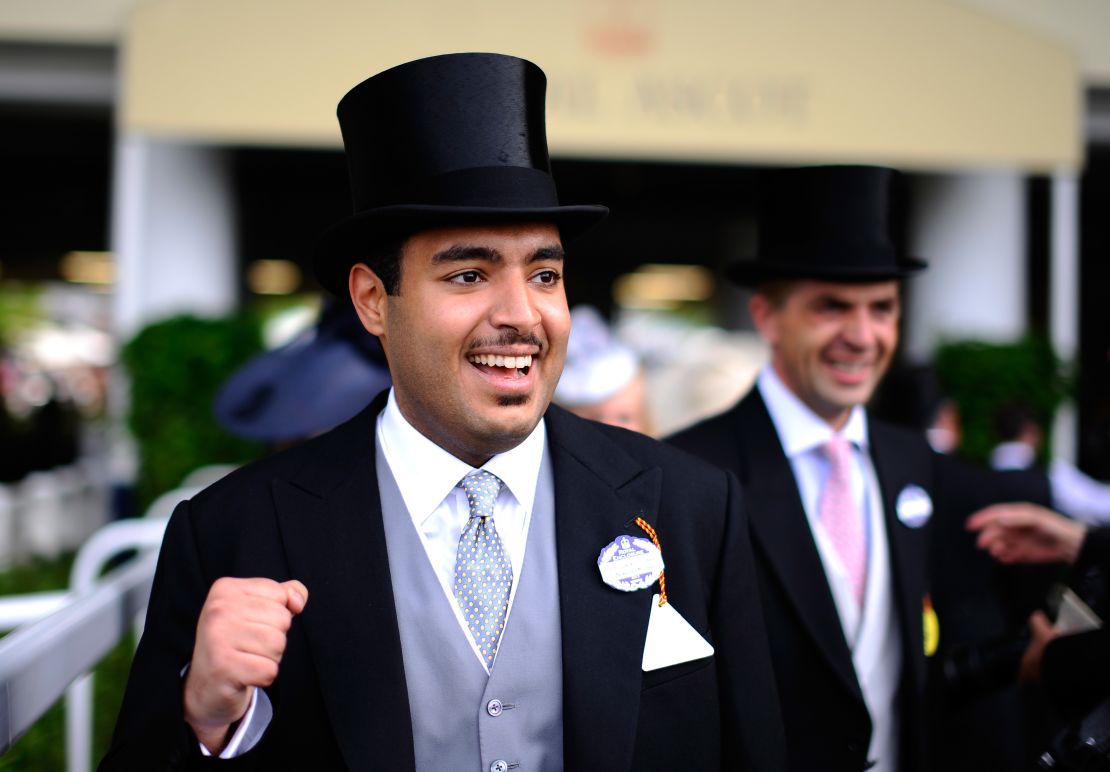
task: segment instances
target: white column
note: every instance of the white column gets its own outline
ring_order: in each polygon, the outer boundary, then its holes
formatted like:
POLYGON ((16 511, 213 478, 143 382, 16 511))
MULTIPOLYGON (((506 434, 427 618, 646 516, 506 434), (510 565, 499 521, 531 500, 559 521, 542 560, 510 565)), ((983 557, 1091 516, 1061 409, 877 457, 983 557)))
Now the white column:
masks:
MULTIPOLYGON (((1079 184, 1075 171, 1067 170, 1053 174, 1051 204, 1050 339, 1057 354, 1067 362, 1072 362, 1079 352, 1079 184)), ((1075 404, 1069 401, 1061 406, 1052 429, 1054 457, 1076 462, 1078 448, 1078 418, 1075 404)))
POLYGON ((929 268, 907 282, 908 305, 905 346, 912 361, 931 361, 935 346, 944 338, 973 338, 997 341, 1011 341, 1025 333, 1026 238, 1024 181, 1016 170, 913 177, 913 207, 909 220, 908 242, 911 254, 927 260, 929 268))
POLYGON ((125 342, 146 323, 185 311, 203 316, 222 315, 234 310, 237 298, 233 191, 225 157, 221 150, 125 134, 117 140, 114 177, 112 239, 117 269, 115 303, 116 333, 125 342))

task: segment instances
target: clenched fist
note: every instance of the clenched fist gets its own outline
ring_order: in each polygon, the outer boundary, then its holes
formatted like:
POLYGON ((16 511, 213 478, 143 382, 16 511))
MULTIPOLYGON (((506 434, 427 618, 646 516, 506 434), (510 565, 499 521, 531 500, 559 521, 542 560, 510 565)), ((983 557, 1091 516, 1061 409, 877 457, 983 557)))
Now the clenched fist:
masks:
POLYGON ((213 583, 199 617, 194 652, 184 685, 185 718, 201 742, 215 755, 227 744, 230 725, 244 716, 256 687, 267 687, 276 679, 292 619, 304 609, 309 593, 301 582, 293 580, 282 583, 263 578, 232 578, 224 577, 213 583))

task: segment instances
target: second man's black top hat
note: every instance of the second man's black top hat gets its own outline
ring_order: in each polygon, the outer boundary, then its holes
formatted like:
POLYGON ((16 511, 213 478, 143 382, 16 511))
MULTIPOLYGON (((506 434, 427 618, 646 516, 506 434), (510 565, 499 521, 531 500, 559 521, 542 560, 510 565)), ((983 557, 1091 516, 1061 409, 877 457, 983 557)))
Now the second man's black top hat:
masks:
POLYGON ((769 280, 804 278, 846 282, 866 282, 902 278, 925 268, 925 262, 900 253, 890 238, 889 201, 893 170, 868 166, 819 166, 776 170, 766 173, 761 180, 760 191, 757 256, 753 259, 735 261, 726 267, 726 275, 738 284, 752 286, 769 280))
POLYGON ((346 93, 338 107, 355 213, 323 235, 314 257, 314 269, 321 284, 338 295, 346 296, 349 266, 363 259, 375 244, 424 229, 448 225, 539 220, 556 223, 566 240, 604 218, 608 210, 601 206, 560 206, 551 172, 545 130, 546 75, 534 63, 514 57, 481 52, 437 56, 406 63, 372 76, 346 93))

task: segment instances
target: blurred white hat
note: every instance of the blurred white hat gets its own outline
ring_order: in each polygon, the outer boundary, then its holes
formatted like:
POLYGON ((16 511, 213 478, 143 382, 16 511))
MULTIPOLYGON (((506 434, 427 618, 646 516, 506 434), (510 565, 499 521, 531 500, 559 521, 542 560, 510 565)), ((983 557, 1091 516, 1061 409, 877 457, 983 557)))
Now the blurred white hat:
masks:
POLYGON ((640 369, 638 358, 632 350, 616 340, 607 324, 597 310, 589 306, 577 306, 571 312, 571 331, 569 336, 566 361, 562 375, 554 394, 555 401, 563 405, 573 407, 598 403, 614 395, 633 381, 640 369))

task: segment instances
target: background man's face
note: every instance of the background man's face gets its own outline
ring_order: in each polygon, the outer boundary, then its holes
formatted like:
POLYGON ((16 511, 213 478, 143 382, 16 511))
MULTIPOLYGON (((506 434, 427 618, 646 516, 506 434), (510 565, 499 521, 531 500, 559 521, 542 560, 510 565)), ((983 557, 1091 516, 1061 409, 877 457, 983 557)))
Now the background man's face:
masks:
POLYGON ((751 313, 759 331, 772 348, 772 364, 782 380, 810 409, 836 428, 841 428, 853 407, 867 402, 889 365, 897 344, 900 307, 898 282, 893 280, 866 284, 844 284, 812 280, 794 282, 778 304, 758 293, 752 300, 751 313))
POLYGON ((548 405, 564 364, 570 321, 562 278, 564 256, 557 227, 550 224, 507 225, 441 228, 419 233, 407 240, 401 260, 400 294, 382 298, 381 340, 388 359, 398 405, 413 427, 448 451, 476 467, 495 454, 516 446, 534 429, 548 405))

